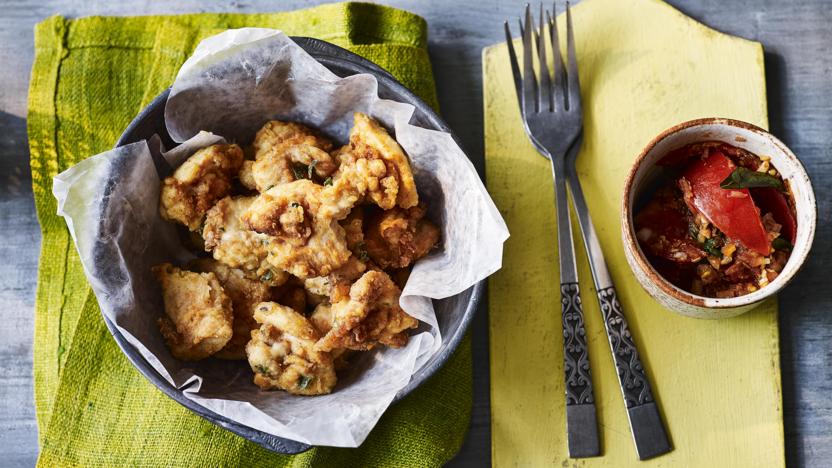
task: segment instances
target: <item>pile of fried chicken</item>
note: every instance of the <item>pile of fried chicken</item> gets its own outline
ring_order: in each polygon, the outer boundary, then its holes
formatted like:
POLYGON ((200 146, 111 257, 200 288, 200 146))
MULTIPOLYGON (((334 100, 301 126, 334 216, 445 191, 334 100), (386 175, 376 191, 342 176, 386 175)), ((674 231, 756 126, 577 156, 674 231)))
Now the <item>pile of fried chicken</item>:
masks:
POLYGON ((247 359, 254 373, 254 383, 263 389, 281 389, 293 394, 312 395, 331 393, 336 383, 336 372, 346 367, 351 354, 380 346, 401 347, 408 343, 408 331, 419 323, 398 306, 401 290, 414 262, 432 250, 439 241, 439 229, 425 217, 426 209, 419 199, 410 164, 401 147, 378 122, 364 114, 356 113, 348 144, 340 148, 310 128, 295 122, 269 121, 258 132, 247 156, 238 144, 217 144, 197 151, 161 183, 160 210, 162 218, 185 226, 191 243, 203 256, 181 268, 168 263, 153 267, 163 293, 164 313, 157 325, 175 358, 192 361, 214 356, 225 359, 247 359))

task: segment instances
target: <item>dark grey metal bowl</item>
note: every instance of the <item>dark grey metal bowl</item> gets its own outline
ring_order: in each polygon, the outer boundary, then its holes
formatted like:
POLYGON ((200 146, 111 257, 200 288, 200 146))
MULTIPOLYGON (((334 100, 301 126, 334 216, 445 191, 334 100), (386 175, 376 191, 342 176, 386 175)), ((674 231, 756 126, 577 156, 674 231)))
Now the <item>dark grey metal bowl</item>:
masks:
MULTIPOLYGON (((444 122, 429 106, 396 80, 386 71, 372 62, 335 45, 312 38, 292 37, 294 41, 326 67, 339 76, 347 76, 360 73, 369 73, 377 78, 379 87, 378 92, 380 97, 410 104, 416 108, 411 123, 420 127, 448 132, 459 142, 444 122)), ((104 317, 105 323, 119 346, 133 365, 149 380, 164 393, 192 411, 213 423, 273 451, 285 454, 294 454, 309 450, 310 445, 274 436, 235 422, 201 406, 184 396, 182 392, 164 379, 121 334, 110 320, 104 317)), ((394 402, 401 400, 434 374, 448 359, 457 347, 470 323, 484 290, 484 280, 454 297, 433 301, 443 339, 442 348, 412 378, 408 385, 397 394, 394 402)), ((169 88, 153 100, 130 124, 116 143, 116 147, 147 139, 155 134, 160 136, 167 149, 176 146, 167 133, 164 117, 164 109, 169 92, 169 88)))

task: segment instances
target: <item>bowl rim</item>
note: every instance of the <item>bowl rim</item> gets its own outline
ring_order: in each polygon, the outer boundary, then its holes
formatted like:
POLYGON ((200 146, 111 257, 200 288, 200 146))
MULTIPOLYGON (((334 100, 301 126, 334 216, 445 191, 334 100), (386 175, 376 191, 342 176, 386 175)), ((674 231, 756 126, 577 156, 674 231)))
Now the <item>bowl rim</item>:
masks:
POLYGON ((780 140, 765 129, 744 121, 719 117, 709 117, 690 120, 677 124, 666 129, 653 138, 641 151, 633 163, 625 181, 621 213, 621 226, 624 248, 631 253, 630 257, 648 279, 643 279, 636 275, 640 282, 648 281, 659 288, 661 292, 685 304, 700 308, 714 310, 733 309, 759 303, 777 293, 790 283, 805 263, 814 241, 817 221, 817 204, 810 178, 799 158, 780 140), (802 177, 794 182, 805 186, 806 192, 811 209, 808 226, 809 232, 806 251, 797 259, 796 267, 785 275, 785 280, 775 287, 764 286, 759 290, 752 293, 730 298, 717 298, 695 295, 672 284, 660 274, 647 259, 635 238, 632 214, 629 201, 634 190, 634 180, 646 157, 657 145, 668 137, 686 129, 707 125, 718 125, 741 128, 766 138, 784 154, 795 163, 796 169, 802 177))
MULTIPOLYGON (((185 397, 182 389, 177 388, 164 379, 125 338, 113 322, 101 313, 106 326, 121 350, 137 370, 166 395, 203 418, 269 450, 284 454, 297 454, 309 450, 313 445, 275 436, 239 423, 218 414, 185 397)), ((462 148, 461 142, 436 111, 380 66, 354 53, 328 42, 310 37, 290 36, 290 38, 314 58, 328 68, 335 67, 347 72, 347 75, 366 73, 373 75, 379 81, 379 86, 392 90, 397 96, 395 100, 413 105, 416 112, 420 112, 431 128, 450 134, 454 141, 462 148)), ((391 405, 396 404, 433 376, 453 355, 467 331, 484 294, 486 280, 482 280, 457 295, 471 293, 457 328, 443 337, 443 343, 435 358, 413 374, 408 384, 397 393, 391 405)), ((136 115, 120 136, 114 148, 146 139, 139 134, 145 130, 146 119, 165 107, 170 91, 168 87, 136 115)), ((173 142, 162 125, 163 135, 159 136, 168 147, 173 142)))

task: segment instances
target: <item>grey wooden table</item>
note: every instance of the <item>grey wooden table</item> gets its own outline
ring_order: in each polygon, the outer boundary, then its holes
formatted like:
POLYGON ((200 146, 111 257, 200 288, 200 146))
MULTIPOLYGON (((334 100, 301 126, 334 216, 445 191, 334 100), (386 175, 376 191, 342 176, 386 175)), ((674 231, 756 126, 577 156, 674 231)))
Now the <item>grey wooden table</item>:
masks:
MULTIPOLYGON (((800 156, 812 177, 817 194, 820 223, 811 260, 793 283, 780 295, 781 353, 787 457, 790 466, 825 466, 832 460, 832 299, 829 293, 832 282, 826 269, 832 262, 832 229, 827 221, 832 215, 832 70, 832 10, 825 0, 804 0, 785 2, 781 0, 671 0, 681 11, 719 30, 762 42, 766 50, 766 71, 771 129, 800 156)), ((33 204, 26 132, 26 99, 33 52, 33 25, 55 13, 67 16, 164 14, 208 11, 223 12, 262 12, 306 7, 319 2, 299 0, 284 1, 264 0, 201 2, 194 0, 167 2, 136 0, 124 4, 102 0, 0 0, 0 231, 0 393, 0 466, 32 466, 38 456, 33 403, 32 370, 33 309, 40 238, 33 204)), ((522 3, 493 0, 391 0, 387 2, 426 17, 430 26, 430 50, 443 114, 483 173, 481 49, 502 39, 501 21, 522 11, 522 3)), ((452 466, 481 466, 490 463, 487 315, 482 309, 474 322, 474 414, 466 443, 452 466)))

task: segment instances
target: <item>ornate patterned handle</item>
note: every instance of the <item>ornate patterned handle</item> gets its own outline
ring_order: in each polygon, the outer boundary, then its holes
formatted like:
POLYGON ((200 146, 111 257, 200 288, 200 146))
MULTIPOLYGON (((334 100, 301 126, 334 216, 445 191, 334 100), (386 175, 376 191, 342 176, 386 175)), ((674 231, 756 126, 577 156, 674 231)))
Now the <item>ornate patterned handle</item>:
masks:
POLYGON ((598 296, 620 384, 627 408, 638 406, 654 401, 649 382, 630 332, 614 287, 609 287, 598 291, 598 296))
POLYGON ((564 341, 564 362, 566 401, 567 406, 593 403, 594 401, 582 307, 578 283, 561 283, 562 320, 564 341))

